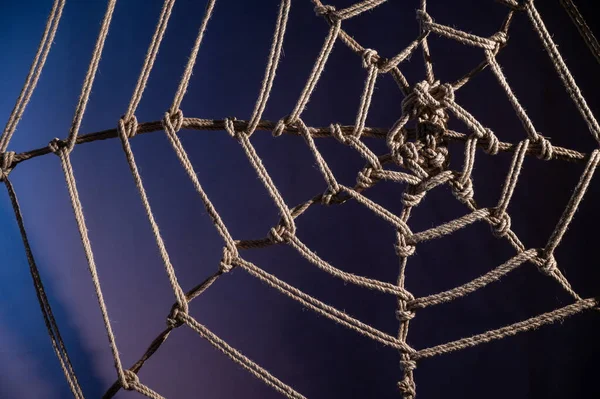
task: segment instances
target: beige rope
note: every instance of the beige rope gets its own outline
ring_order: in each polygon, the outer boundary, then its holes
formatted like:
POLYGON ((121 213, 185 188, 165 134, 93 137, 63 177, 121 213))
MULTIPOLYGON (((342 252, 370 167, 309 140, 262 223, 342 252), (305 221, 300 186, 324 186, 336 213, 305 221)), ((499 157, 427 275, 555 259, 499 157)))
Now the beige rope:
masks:
POLYGON ((5 152, 29 101, 35 89, 40 76, 43 69, 57 30, 65 3, 65 0, 55 0, 47 20, 44 32, 33 61, 23 86, 1 136, 0 137, 0 153, 5 152))
POLYGON ((92 88, 106 39, 112 19, 113 12, 116 4, 116 0, 109 0, 96 43, 93 51, 91 60, 83 83, 81 92, 67 140, 67 146, 68 152, 72 151, 75 145, 79 130, 86 108, 92 88))
POLYGON ((547 30, 544 23, 533 2, 530 0, 525 2, 525 9, 536 32, 540 38, 544 47, 548 53, 558 74, 562 81, 567 91, 583 118, 587 124, 590 131, 596 140, 600 143, 600 127, 595 117, 589 107, 579 88, 565 63, 559 51, 550 34, 547 30))
MULTIPOLYGON (((495 56, 508 42, 509 27, 515 13, 526 11, 567 90, 595 137, 599 139, 600 129, 531 0, 522 6, 513 0, 502 0, 510 9, 499 31, 487 38, 434 22, 427 10, 426 0, 421 0, 417 14, 420 24, 417 38, 391 58, 383 57, 374 49, 363 46, 342 29, 343 22, 361 15, 382 4, 386 0, 363 0, 341 10, 314 0, 315 12, 327 22, 330 28, 306 82, 290 114, 276 123, 262 120, 282 54, 291 1, 281 0, 264 75, 255 105, 248 121, 227 118, 223 120, 184 118, 181 107, 200 48, 215 8, 215 0, 208 0, 191 52, 169 110, 161 121, 138 123, 135 115, 164 37, 175 0, 165 0, 128 107, 116 129, 79 136, 79 131, 108 32, 116 0, 109 0, 67 140, 53 140, 48 146, 19 154, 5 150, 37 83, 60 19, 64 1, 56 0, 28 77, 0 140, 0 179, 5 182, 20 230, 35 287, 51 341, 75 397, 83 397, 46 297, 28 241, 16 195, 8 177, 18 163, 52 152, 59 156, 117 371, 117 380, 103 396, 111 399, 122 387, 153 399, 164 397, 139 381, 137 374, 168 338, 173 329, 186 325, 263 382, 290 399, 304 397, 218 337, 188 314, 189 304, 233 268, 238 267, 314 312, 379 343, 399 351, 402 374, 398 387, 404 399, 416 398, 415 369, 419 360, 515 335, 598 306, 597 299, 582 299, 558 268, 554 254, 582 200, 600 160, 600 150, 596 149, 588 154, 553 145, 539 133, 512 90, 495 56), (138 361, 127 370, 122 367, 99 280, 70 158, 75 145, 119 137, 175 296, 165 329, 158 334, 138 361), (163 130, 224 243, 223 256, 216 271, 185 294, 182 290, 152 211, 129 141, 134 135, 163 130), (421 350, 413 349, 407 342, 410 323, 418 310, 461 298, 499 280, 526 262, 530 262, 554 280, 574 298, 574 304, 504 327, 421 350), (182 129, 224 131, 239 142, 248 160, 281 214, 266 238, 235 240, 202 186, 178 134, 182 129), (295 220, 313 206, 342 204, 353 199, 391 225, 396 233, 395 249, 399 259, 398 277, 395 284, 349 273, 326 262, 299 239, 295 220), (419 243, 447 236, 478 221, 488 222, 496 238, 507 240, 517 252, 512 258, 471 281, 442 292, 417 298, 405 287, 408 258, 415 254, 419 243), (383 332, 307 294, 242 258, 240 251, 280 244, 288 244, 311 264, 345 282, 395 296, 397 303, 396 314, 399 324, 396 336, 383 332), (528 249, 511 228, 509 208, 525 159, 529 154, 545 160, 556 159, 585 163, 585 168, 566 208, 544 249, 528 249), (346 127, 334 122, 328 127, 312 127, 301 117, 319 81, 334 46, 338 40, 361 57, 367 73, 354 124, 346 127), (302 137, 310 150, 326 185, 326 191, 316 195, 294 207, 288 207, 250 140, 256 130, 272 131, 275 136, 285 133, 302 137), (523 124, 528 138, 517 143, 505 143, 456 101, 453 93, 489 66, 523 124), (436 82, 428 42, 430 33, 481 49, 484 60, 453 83, 436 82), (491 156, 501 152, 513 152, 513 156, 496 207, 483 209, 477 206, 472 176, 478 147, 491 156), (414 234, 409 225, 410 216, 430 191, 447 185, 469 211, 466 215, 414 234), (379 74, 391 74, 405 96, 397 122, 390 129, 368 127, 367 121, 379 74), (358 173, 354 188, 340 184, 317 146, 315 138, 332 137, 357 152, 366 162, 358 173), (395 214, 366 196, 365 192, 382 180, 405 184, 401 197, 402 211, 395 214), (425 80, 410 84, 398 67, 420 47, 425 61, 425 80), (465 142, 462 171, 449 169, 449 140, 465 142), (389 152, 378 156, 363 140, 368 137, 385 139, 389 152), (467 125, 468 134, 451 131, 447 125, 452 116, 467 125)), ((570 0, 561 0, 593 52, 597 43, 570 0)))
POLYGON ((588 309, 591 309, 598 306, 598 300, 592 298, 579 301, 575 303, 535 317, 501 328, 470 337, 418 351, 413 357, 420 359, 450 352, 470 347, 500 339, 517 334, 521 332, 536 329, 546 324, 550 324, 588 309))
POLYGON ((66 147, 59 147, 57 142, 54 146, 55 152, 60 158, 63 171, 71 202, 89 268, 98 302, 101 311, 107 334, 115 366, 119 380, 126 386, 127 385, 115 339, 104 298, 101 288, 94 257, 83 212, 83 209, 79 197, 75 179, 70 160, 66 147))
POLYGON ((580 34, 588 47, 598 62, 600 63, 600 44, 578 9, 572 0, 560 0, 561 4, 566 11, 573 22, 576 26, 580 34))
POLYGON ((25 228, 21 210, 14 187, 6 176, 4 182, 9 195, 21 236, 29 266, 36 294, 42 313, 46 327, 48 333, 54 350, 59 360, 62 369, 72 393, 76 399, 84 398, 83 394, 64 343, 47 297, 43 283, 37 267, 25 228))

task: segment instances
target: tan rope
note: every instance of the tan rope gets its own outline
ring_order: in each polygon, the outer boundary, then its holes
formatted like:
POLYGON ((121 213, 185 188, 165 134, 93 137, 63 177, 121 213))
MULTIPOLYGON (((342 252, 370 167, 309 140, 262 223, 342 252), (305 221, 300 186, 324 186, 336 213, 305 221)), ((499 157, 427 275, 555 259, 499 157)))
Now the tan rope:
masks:
POLYGON ((205 13, 200 26, 199 31, 190 56, 173 101, 170 110, 170 114, 174 115, 180 108, 189 84, 192 73, 197 57, 208 23, 213 13, 216 0, 209 0, 206 6, 205 13))
POLYGON ((126 112, 123 118, 128 124, 133 116, 140 102, 148 80, 150 73, 152 69, 171 15, 172 9, 175 3, 175 0, 166 0, 163 4, 157 25, 146 54, 143 66, 138 78, 133 94, 126 112))
POLYGON ((105 326, 115 366, 119 380, 126 386, 127 386, 115 338, 110 321, 107 308, 101 288, 94 256, 89 238, 82 207, 79 197, 75 179, 70 160, 66 147, 59 147, 56 142, 54 149, 60 159, 76 221, 91 275, 95 291, 105 326))
POLYGON ((600 44, 578 9, 572 0, 560 0, 561 4, 566 11, 573 22, 576 26, 580 34, 588 47, 598 62, 600 63, 600 44))
POLYGON ((47 297, 45 291, 33 254, 25 228, 21 210, 14 188, 8 177, 4 177, 4 182, 8 192, 19 229, 24 247, 37 297, 48 333, 54 350, 57 356, 72 393, 76 399, 84 398, 83 394, 64 343, 47 297))
MULTIPOLYGON (((419 360, 500 339, 540 327, 599 305, 597 299, 582 299, 558 268, 554 254, 583 198, 600 160, 598 148, 588 154, 553 145, 537 131, 509 84, 496 57, 508 41, 508 31, 514 14, 525 10, 574 102, 597 140, 600 133, 599 127, 531 0, 522 6, 513 0, 502 0, 510 9, 498 32, 486 38, 435 22, 428 13, 426 0, 421 0, 417 14, 420 24, 417 38, 390 59, 362 45, 342 29, 342 22, 359 16, 382 4, 386 0, 363 0, 341 10, 314 0, 315 13, 327 22, 330 28, 292 112, 277 122, 262 120, 281 59, 291 0, 281 0, 261 86, 249 120, 184 118, 181 108, 204 36, 215 8, 215 0, 208 0, 189 58, 170 107, 161 121, 138 123, 135 115, 167 28, 175 0, 165 0, 129 105, 117 128, 79 136, 79 130, 102 53, 116 1, 109 1, 84 82, 67 141, 53 140, 48 146, 19 154, 5 151, 36 84, 58 25, 64 1, 56 0, 30 72, 0 140, 0 179, 5 182, 23 240, 34 283, 50 339, 75 397, 83 398, 43 288, 26 235, 18 202, 8 177, 17 164, 51 152, 59 156, 117 371, 117 380, 103 396, 111 399, 122 387, 153 399, 164 398, 139 380, 138 373, 178 326, 187 326, 267 385, 289 398, 305 398, 221 339, 188 314, 189 304, 236 266, 311 310, 370 339, 399 351, 402 376, 397 385, 404 399, 416 398, 415 369, 419 360), (176 299, 167 318, 167 328, 159 332, 138 361, 126 370, 122 366, 101 288, 70 158, 75 145, 119 137, 176 299), (185 294, 181 288, 157 224, 129 142, 135 135, 163 130, 224 243, 223 256, 216 271, 185 294), (504 327, 417 351, 407 343, 410 323, 418 310, 462 298, 500 279, 526 262, 532 263, 574 298, 574 304, 504 327), (249 161, 279 211, 280 218, 265 238, 235 240, 202 186, 178 135, 182 129, 224 131, 239 142, 249 161), (349 273, 328 263, 302 242, 297 235, 296 220, 314 205, 337 205, 354 200, 385 221, 395 230, 399 270, 395 284, 349 273), (446 291, 417 298, 405 287, 407 263, 420 242, 445 237, 480 220, 489 224, 495 237, 509 241, 517 255, 477 278, 446 291), (282 243, 289 245, 308 262, 344 282, 395 296, 398 333, 393 337, 305 293, 241 257, 241 250, 258 249, 282 243), (527 155, 585 163, 585 167, 570 200, 544 249, 528 249, 511 228, 509 207, 527 155), (328 127, 311 127, 302 116, 338 39, 361 58, 367 75, 353 126, 345 126, 332 122, 328 127), (326 190, 293 207, 288 207, 252 144, 251 136, 258 130, 302 136, 325 182, 326 190), (527 132, 527 138, 517 143, 505 143, 456 101, 453 93, 489 66, 527 132), (484 60, 452 84, 435 80, 428 40, 430 33, 481 49, 484 60), (478 147, 493 156, 501 151, 514 153, 496 207, 483 209, 476 204, 472 177, 478 147), (412 233, 408 220, 429 191, 447 185, 470 213, 417 233, 412 233), (369 128, 367 121, 379 74, 391 74, 405 96, 397 122, 390 128, 369 128), (354 188, 340 184, 317 146, 315 138, 332 137, 357 152, 366 162, 358 173, 354 188), (397 215, 366 196, 366 191, 382 180, 406 184, 401 196, 402 210, 397 215), (420 47, 425 63, 425 80, 410 84, 398 67, 420 47), (462 170, 450 170, 448 141, 465 142, 462 170), (389 152, 379 156, 363 141, 367 137, 385 139, 389 152), (447 129, 451 116, 463 122, 469 130, 467 135, 447 129)), ((570 0, 561 0, 593 52, 595 45, 582 18, 570 0)))
POLYGON ((550 34, 547 30, 544 23, 533 2, 530 0, 525 2, 525 8, 534 29, 540 38, 544 47, 547 51, 557 72, 569 94, 583 118, 587 124, 590 131, 596 140, 600 143, 600 127, 595 117, 591 111, 587 103, 574 79, 564 61, 559 51, 550 34))
POLYGON ((550 324, 588 309, 591 309, 599 305, 597 300, 592 298, 579 301, 575 303, 535 317, 501 328, 470 337, 418 351, 413 357, 420 359, 450 352, 470 347, 500 339, 517 334, 521 332, 536 329, 546 324, 550 324))
POLYGON ((112 19, 113 12, 116 4, 116 0, 109 0, 96 43, 93 51, 91 60, 83 83, 81 92, 67 140, 67 146, 68 152, 72 151, 75 145, 79 130, 86 108, 92 88, 106 39, 112 19))
POLYGON ((47 20, 43 35, 23 86, 1 136, 0 137, 0 153, 5 152, 29 101, 35 89, 40 76, 43 69, 57 30, 65 3, 65 0, 55 0, 47 20))
POLYGON ((119 131, 123 150, 126 156, 127 161, 147 216, 165 268, 172 288, 181 311, 187 312, 188 307, 185 295, 176 277, 175 272, 162 237, 157 223, 154 217, 142 180, 141 176, 138 170, 132 150, 127 136, 123 120, 121 118, 119 131))
POLYGON ((305 399, 305 397, 273 376, 267 371, 229 345, 206 328, 189 315, 180 313, 179 318, 200 335, 212 344, 216 348, 225 354, 252 374, 288 398, 299 399, 305 399))

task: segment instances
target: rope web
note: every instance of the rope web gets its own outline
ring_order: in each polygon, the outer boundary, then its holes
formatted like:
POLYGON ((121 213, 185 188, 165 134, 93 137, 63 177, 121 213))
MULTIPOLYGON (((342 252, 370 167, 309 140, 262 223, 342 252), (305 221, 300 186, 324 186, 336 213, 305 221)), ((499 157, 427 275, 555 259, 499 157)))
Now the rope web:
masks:
MULTIPOLYGON (((55 0, 34 61, 0 140, 1 179, 6 186, 21 234, 36 291, 50 339, 75 399, 84 397, 45 293, 27 237, 19 204, 8 174, 20 163, 53 152, 60 161, 114 360, 116 380, 103 397, 112 398, 120 389, 133 390, 153 399, 164 397, 138 378, 138 372, 167 339, 174 329, 187 326, 253 375, 288 398, 305 397, 221 339, 188 313, 190 303, 234 268, 241 269, 318 314, 401 353, 399 388, 402 398, 416 398, 415 369, 419 361, 531 330, 598 306, 598 299, 580 297, 558 268, 554 255, 585 193, 600 160, 600 150, 584 153, 552 145, 548 139, 540 135, 512 90, 495 57, 507 44, 511 21, 518 12, 526 15, 545 49, 567 91, 595 139, 600 142, 600 127, 562 58, 533 1, 502 0, 508 14, 497 32, 490 37, 482 37, 434 22, 423 0, 416 14, 421 26, 416 39, 391 59, 382 57, 373 49, 363 47, 342 29, 343 23, 382 4, 386 0, 364 0, 341 10, 314 0, 315 14, 330 26, 323 45, 293 110, 277 122, 262 120, 281 55, 291 0, 280 1, 264 77, 252 115, 246 120, 231 118, 216 120, 185 117, 180 109, 216 0, 209 0, 190 56, 171 106, 160 121, 137 123, 136 114, 176 0, 165 0, 130 103, 115 129, 83 135, 79 132, 117 0, 109 0, 67 138, 53 140, 46 147, 18 154, 6 150, 33 93, 58 28, 65 0, 55 0), (70 156, 78 144, 118 137, 152 229, 175 299, 164 328, 136 363, 127 368, 122 364, 103 295, 70 156), (129 143, 136 135, 163 130, 224 242, 222 259, 215 272, 187 293, 182 289, 159 230, 129 143), (412 348, 407 341, 410 323, 420 309, 444 303, 467 295, 499 279, 527 262, 535 264, 546 278, 554 279, 574 300, 571 304, 507 326, 424 349, 412 348), (202 185, 177 134, 182 129, 223 130, 239 143, 282 217, 265 237, 251 240, 234 240, 202 185), (334 205, 354 200, 390 224, 396 231, 395 249, 400 263, 397 282, 390 283, 348 273, 320 258, 296 236, 296 220, 314 204, 334 205), (497 238, 508 240, 516 253, 511 259, 466 284, 432 295, 416 298, 405 286, 405 271, 418 243, 446 236, 479 220, 488 223, 497 238), (243 250, 288 244, 316 267, 348 283, 394 296, 397 300, 398 334, 389 335, 303 292, 243 258, 243 250), (546 160, 576 161, 586 165, 571 198, 544 248, 527 248, 511 229, 511 220, 507 211, 526 155, 546 160), (326 127, 309 127, 301 117, 336 42, 347 46, 359 56, 367 75, 354 125, 346 126, 334 123, 326 127), (275 137, 285 134, 300 136, 310 149, 325 183, 323 192, 292 208, 283 199, 251 142, 256 131, 271 131, 275 137), (456 101, 454 94, 485 68, 491 70, 526 130, 524 139, 516 143, 503 142, 456 101), (439 35, 482 50, 484 60, 456 82, 436 81, 428 45, 429 35, 439 35), (513 157, 496 207, 480 208, 475 201, 471 176, 478 147, 490 155, 511 151, 513 157), (464 216, 425 231, 413 232, 409 224, 410 216, 429 191, 446 184, 468 211, 464 216), (365 159, 365 166, 358 174, 354 188, 340 184, 319 152, 315 139, 332 137, 357 151, 365 159), (390 129, 372 128, 366 122, 376 82, 384 74, 390 74, 405 97, 397 121, 390 129), (396 215, 362 194, 382 180, 404 184, 402 211, 396 215), (415 52, 421 52, 425 61, 425 80, 410 84, 402 73, 401 63, 415 52), (448 142, 463 141, 465 149, 462 170, 449 170, 448 142), (372 136, 386 141, 388 153, 375 155, 361 139, 372 136), (465 134, 447 128, 449 118, 456 118, 469 128, 465 134), (401 171, 391 170, 390 165, 400 166, 401 171)), ((561 1, 594 56, 600 60, 600 46, 571 0, 561 1)))

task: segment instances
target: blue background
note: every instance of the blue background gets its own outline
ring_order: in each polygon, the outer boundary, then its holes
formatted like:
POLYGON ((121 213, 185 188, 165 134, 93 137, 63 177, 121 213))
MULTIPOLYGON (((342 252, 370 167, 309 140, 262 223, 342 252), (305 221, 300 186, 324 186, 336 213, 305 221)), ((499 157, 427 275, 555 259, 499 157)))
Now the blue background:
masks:
MULTIPOLYGON (((309 398, 397 398, 398 353, 316 315, 239 270, 234 270, 192 303, 190 312, 198 321, 309 398)), ((124 365, 133 364, 164 325, 173 297, 118 139, 76 146, 72 160, 110 316, 124 365)), ((415 373, 419 398, 459 397, 514 398, 597 397, 598 313, 590 312, 561 323, 501 341, 420 362, 415 373)), ((57 156, 48 155, 20 164, 11 176, 21 202, 28 232, 57 319, 86 397, 100 397, 116 376, 57 156)), ((217 1, 182 109, 187 117, 248 119, 261 83, 278 7, 277 1, 217 1)), ((70 394, 44 328, 8 195, 1 194, 0 203, 0 398, 66 398, 70 394)), ((132 145, 157 220, 184 289, 190 289, 217 269, 223 245, 164 135, 158 132, 133 138, 132 145)), ((54 137, 66 138, 105 6, 105 1, 68 0, 56 39, 36 91, 9 149, 20 152, 44 146, 54 137)), ((508 324, 571 303, 558 286, 528 263, 499 282, 459 301, 421 311, 411 325, 408 342, 419 349, 508 324)), ((278 213, 238 144, 224 132, 181 131, 181 137, 203 185, 235 239, 262 238, 278 220, 278 213)), ((497 58, 539 131, 555 144, 590 153, 597 145, 569 99, 526 16, 518 15, 511 29, 509 43, 497 58)), ((398 269, 393 229, 358 203, 349 202, 341 206, 315 206, 298 220, 298 236, 324 259, 345 271, 394 282, 398 269)), ((279 396, 186 328, 179 328, 143 369, 139 378, 165 397, 274 398, 279 396)), ((114 128, 126 109, 162 4, 156 0, 118 2, 81 133, 114 128)), ((419 245, 407 268, 407 288, 417 296, 449 289, 482 274, 515 255, 508 243, 493 237, 486 223, 477 223, 451 236, 419 245)), ((318 270, 285 245, 242 253, 248 260, 314 296, 392 335, 397 329, 394 298, 341 283, 318 270)), ((510 208, 514 230, 530 249, 543 246, 565 206, 584 164, 528 158, 510 208)), ((52 1, 0 1, 0 120, 7 120, 38 44, 52 1)), ((284 53, 264 119, 275 121, 291 112, 329 27, 315 15, 309 0, 292 2, 284 53)), ((139 121, 159 120, 169 107, 204 12, 204 1, 178 0, 137 115, 139 121)), ((353 124, 366 74, 358 57, 339 41, 303 117, 309 125, 353 124)), ((257 132, 252 141, 288 205, 295 205, 323 191, 326 186, 302 138, 257 132)), ((583 298, 600 294, 594 222, 599 218, 600 185, 596 177, 556 255, 560 268, 583 298)), ((417 1, 387 3, 342 25, 359 43, 392 57, 418 35, 417 1)), ((526 134, 491 72, 487 69, 456 94, 458 101, 503 141, 521 141, 526 134)), ((593 111, 599 110, 597 64, 557 1, 536 2, 593 111)), ((436 21, 487 37, 496 31, 508 9, 494 2, 432 1, 428 10, 436 21)), ((454 81, 484 58, 483 51, 433 36, 430 42, 436 76, 443 82, 454 81)), ((495 205, 512 156, 506 153, 492 157, 479 152, 474 173, 476 199, 481 207, 495 205)), ((467 213, 446 187, 430 192, 411 218, 412 231, 420 231, 467 213)), ((389 75, 379 78, 367 125, 388 128, 399 116, 402 96, 389 75)), ((340 182, 350 186, 364 163, 357 153, 329 138, 316 141, 340 182)), ((401 209, 401 185, 381 182, 367 195, 397 214, 401 209)), ((425 78, 420 53, 401 66, 412 84, 425 78)), ((592 1, 577 2, 596 32, 592 1)), ((451 144, 452 168, 461 168, 462 146, 451 144)), ((364 139, 378 154, 386 151, 383 141, 364 139)), ((464 127, 452 120, 451 127, 464 132, 464 127)), ((339 9, 350 1, 335 1, 339 9)), ((117 397, 137 397, 128 391, 117 397)))

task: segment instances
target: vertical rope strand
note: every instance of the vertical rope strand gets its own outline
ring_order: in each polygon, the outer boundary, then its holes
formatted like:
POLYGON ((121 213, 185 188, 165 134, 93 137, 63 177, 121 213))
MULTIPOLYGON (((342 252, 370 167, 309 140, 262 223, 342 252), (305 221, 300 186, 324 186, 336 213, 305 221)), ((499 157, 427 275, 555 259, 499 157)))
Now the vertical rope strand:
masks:
POLYGON ((172 9, 175 3, 175 0, 166 0, 163 4, 157 25, 146 54, 143 66, 139 76, 127 110, 124 117, 127 122, 135 115, 135 112, 140 102, 148 80, 150 73, 152 69, 171 15, 172 9))
POLYGON ((106 330, 117 374, 119 379, 124 386, 128 386, 125 377, 121 363, 120 356, 117 348, 116 341, 108 315, 108 311, 101 288, 98 274, 91 243, 89 239, 87 226, 85 220, 82 206, 79 197, 76 182, 70 161, 70 157, 65 148, 58 148, 55 153, 59 156, 61 163, 77 225, 92 279, 99 306, 101 311, 103 320, 106 330))
POLYGON ((197 37, 183 75, 181 79, 169 112, 173 115, 179 110, 188 87, 193 70, 201 44, 209 21, 212 15, 215 6, 216 0, 209 0, 207 3, 204 16, 201 23, 197 37))
POLYGON ((58 358, 65 377, 73 395, 77 399, 83 399, 84 397, 69 356, 52 311, 50 303, 46 295, 45 289, 32 251, 26 231, 21 210, 16 193, 13 186, 7 176, 4 180, 19 229, 24 247, 38 301, 53 348, 58 358))
POLYGON ((23 86, 3 131, 0 141, 0 153, 5 152, 28 103, 35 89, 40 76, 43 69, 61 19, 63 9, 65 4, 65 0, 55 0, 48 18, 43 35, 23 86))
POLYGON ((78 134, 81 123, 91 92, 104 46, 105 41, 110 27, 114 10, 116 4, 116 0, 109 0, 104 16, 98 37, 92 54, 92 58, 82 85, 82 89, 76 109, 67 141, 67 147, 69 152, 73 150, 78 134))

